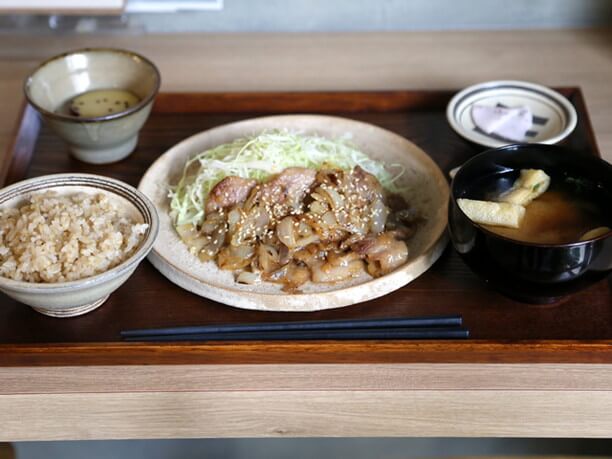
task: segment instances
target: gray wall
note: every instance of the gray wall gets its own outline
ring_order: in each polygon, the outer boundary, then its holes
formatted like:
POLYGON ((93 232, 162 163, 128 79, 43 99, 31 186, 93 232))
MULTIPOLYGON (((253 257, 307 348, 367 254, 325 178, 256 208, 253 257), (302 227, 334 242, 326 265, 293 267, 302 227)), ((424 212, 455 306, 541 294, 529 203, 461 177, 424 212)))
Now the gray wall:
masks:
POLYGON ((556 28, 577 28, 599 26, 612 24, 612 1, 608 0, 225 0, 223 11, 189 12, 174 13, 170 18, 165 14, 131 14, 128 18, 131 25, 155 32, 200 31, 231 32, 248 31, 357 31, 493 29, 556 28))
POLYGON ((0 32, 17 33, 47 33, 51 30, 61 33, 81 32, 140 33, 221 32, 312 32, 426 30, 573 28, 612 26, 612 0, 225 0, 221 11, 198 11, 171 13, 129 13, 122 16, 87 18, 64 16, 39 16, 17 15, 0 16, 0 32))

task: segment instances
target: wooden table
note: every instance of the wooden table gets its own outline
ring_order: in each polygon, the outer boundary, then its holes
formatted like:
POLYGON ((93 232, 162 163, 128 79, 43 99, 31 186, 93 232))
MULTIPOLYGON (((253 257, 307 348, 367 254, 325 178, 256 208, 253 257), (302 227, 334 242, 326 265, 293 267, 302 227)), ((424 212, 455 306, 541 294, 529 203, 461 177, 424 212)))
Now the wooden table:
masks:
MULTIPOLYGON (((559 343, 558 352, 524 363, 496 363, 484 358, 481 363, 446 362, 442 345, 437 354, 402 360, 389 345, 389 364, 318 359, 320 363, 308 363, 314 348, 305 345, 297 355, 287 355, 281 364, 257 364, 264 356, 257 345, 241 344, 239 358, 232 360, 218 354, 205 364, 131 365, 30 366, 26 355, 19 366, 0 368, 0 440, 210 437, 391 436, 549 436, 609 437, 612 427, 612 367, 593 358, 582 364, 565 363, 572 343, 559 343)), ((603 157, 612 162, 612 33, 608 31, 489 32, 250 35, 198 35, 131 37, 3 37, 0 43, 0 88, 6 113, 0 120, 0 152, 6 149, 21 100, 21 85, 24 77, 40 59, 65 50, 86 46, 119 46, 142 52, 158 64, 163 76, 163 91, 246 91, 384 89, 449 89, 491 79, 533 80, 551 86, 582 86, 603 157)), ((266 347, 267 352, 283 356, 287 349, 282 344, 266 347)))

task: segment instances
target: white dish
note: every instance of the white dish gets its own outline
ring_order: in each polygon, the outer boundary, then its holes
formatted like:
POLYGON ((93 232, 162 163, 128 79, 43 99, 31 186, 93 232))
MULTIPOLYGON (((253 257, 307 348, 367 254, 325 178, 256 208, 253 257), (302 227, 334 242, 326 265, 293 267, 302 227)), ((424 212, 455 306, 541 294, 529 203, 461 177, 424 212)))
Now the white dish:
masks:
POLYGON ((446 114, 448 122, 457 133, 468 140, 481 145, 494 148, 518 142, 502 138, 494 134, 488 134, 478 129, 472 120, 471 109, 476 104, 490 106, 515 107, 528 106, 533 114, 533 124, 524 139, 518 143, 534 143, 555 144, 567 137, 575 128, 577 123, 577 116, 575 108, 563 95, 551 89, 541 85, 521 81, 504 80, 486 82, 471 86, 457 93, 448 104, 446 114))
POLYGON ((448 185, 441 171, 429 156, 414 144, 400 136, 370 124, 336 117, 309 115, 288 115, 258 118, 225 125, 195 135, 177 144, 158 159, 143 176, 139 188, 156 206, 160 219, 160 232, 149 259, 160 272, 174 283, 196 294, 223 303, 241 308, 274 311, 312 311, 350 305, 382 296, 407 284, 424 272, 438 259, 448 241, 445 232, 449 191, 448 185), (354 145, 372 158, 390 163, 401 163, 406 169, 403 179, 411 184, 410 203, 426 214, 427 222, 408 243, 410 252, 408 262, 391 273, 376 279, 366 275, 353 281, 334 284, 305 284, 301 293, 289 294, 282 291, 279 285, 264 282, 257 285, 244 285, 236 283, 232 272, 219 270, 213 262, 202 262, 190 253, 173 228, 169 213, 168 188, 176 183, 188 158, 220 144, 267 130, 284 128, 306 134, 313 133, 330 138, 336 138, 350 134, 354 145))

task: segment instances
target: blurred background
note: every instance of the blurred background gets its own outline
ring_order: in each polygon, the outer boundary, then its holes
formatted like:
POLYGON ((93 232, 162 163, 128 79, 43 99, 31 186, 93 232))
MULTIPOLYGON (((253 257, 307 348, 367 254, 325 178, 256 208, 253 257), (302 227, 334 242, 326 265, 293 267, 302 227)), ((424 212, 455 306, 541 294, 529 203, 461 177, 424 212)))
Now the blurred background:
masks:
MULTIPOLYGON (((318 33, 391 31, 512 30, 519 34, 526 29, 568 29, 606 27, 612 23, 612 0, 290 0, 126 0, 33 0, 0 0, 0 38, 7 35, 58 34, 178 34, 182 33, 307 32, 318 33)), ((223 458, 227 459, 250 458, 353 458, 412 458, 497 455, 612 455, 612 441, 576 439, 369 439, 220 439, 139 441, 22 442, 13 445, 18 459, 61 458, 152 458, 223 458)))
POLYGON ((612 2, 605 0, 400 0, 128 0, 0 0, 0 11, 6 13, 0 20, 0 28, 4 31, 30 34, 47 32, 74 33, 108 32, 115 33, 256 32, 307 32, 437 30, 559 28, 599 27, 609 25, 612 20, 612 2))

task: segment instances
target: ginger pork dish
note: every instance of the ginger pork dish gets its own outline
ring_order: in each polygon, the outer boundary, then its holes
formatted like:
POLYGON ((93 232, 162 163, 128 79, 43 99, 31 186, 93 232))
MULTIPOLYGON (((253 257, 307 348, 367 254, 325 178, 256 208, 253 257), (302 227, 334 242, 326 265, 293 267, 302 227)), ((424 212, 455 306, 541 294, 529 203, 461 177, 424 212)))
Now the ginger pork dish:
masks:
POLYGON ((245 284, 268 282, 280 284, 286 292, 299 292, 299 288, 306 283, 332 283, 344 281, 367 274, 377 278, 396 269, 407 261, 410 248, 410 239, 424 218, 411 207, 395 181, 404 173, 401 167, 374 161, 344 140, 334 140, 285 132, 270 132, 221 145, 194 157, 186 164, 180 181, 170 192, 172 221, 177 232, 192 254, 204 262, 213 261, 220 269, 233 271, 237 282, 245 284))

